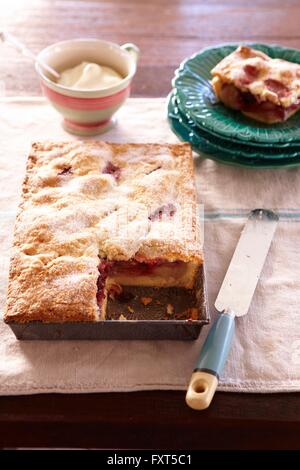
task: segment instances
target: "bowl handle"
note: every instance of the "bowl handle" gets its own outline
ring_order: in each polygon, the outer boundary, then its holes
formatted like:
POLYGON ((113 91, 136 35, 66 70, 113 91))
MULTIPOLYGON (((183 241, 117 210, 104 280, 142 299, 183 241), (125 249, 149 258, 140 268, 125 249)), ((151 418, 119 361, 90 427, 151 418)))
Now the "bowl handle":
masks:
POLYGON ((122 49, 128 52, 132 57, 135 62, 138 62, 139 57, 140 53, 140 50, 135 44, 131 43, 127 43, 120 46, 121 48, 122 49))

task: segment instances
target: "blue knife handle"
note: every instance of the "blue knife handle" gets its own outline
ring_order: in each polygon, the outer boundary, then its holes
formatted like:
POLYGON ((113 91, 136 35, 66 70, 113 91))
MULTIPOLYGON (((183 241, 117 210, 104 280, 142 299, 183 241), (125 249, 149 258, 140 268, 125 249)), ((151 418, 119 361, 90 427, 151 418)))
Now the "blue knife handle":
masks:
POLYGON ((191 379, 186 397, 186 401, 188 405, 195 409, 204 409, 208 407, 212 399, 218 383, 219 377, 223 369, 231 346, 235 328, 235 319, 234 314, 224 313, 219 316, 214 322, 205 341, 199 356, 196 362, 194 371, 191 379))
POLYGON ((221 314, 214 322, 209 332, 195 365, 195 370, 203 370, 214 375, 218 378, 222 371, 230 349, 235 329, 235 320, 234 315, 221 314))

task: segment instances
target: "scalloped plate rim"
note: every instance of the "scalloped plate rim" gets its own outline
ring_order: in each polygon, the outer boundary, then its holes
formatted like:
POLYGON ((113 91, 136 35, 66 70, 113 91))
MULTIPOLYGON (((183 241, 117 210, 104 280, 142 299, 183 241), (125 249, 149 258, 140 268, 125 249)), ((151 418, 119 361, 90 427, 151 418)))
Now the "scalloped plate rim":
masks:
MULTIPOLYGON (((254 169, 277 169, 281 169, 296 168, 300 167, 300 160, 296 163, 287 163, 287 162, 279 164, 266 164, 266 159, 263 163, 265 164, 254 163, 237 160, 232 160, 230 156, 228 160, 211 153, 208 153, 201 148, 201 144, 196 144, 190 139, 186 140, 178 130, 174 128, 174 121, 176 121, 177 125, 184 127, 178 120, 170 115, 169 108, 172 104, 173 93, 171 92, 167 98, 167 116, 169 124, 171 129, 178 138, 183 141, 190 143, 194 151, 201 156, 205 156, 207 158, 227 165, 240 167, 254 169)), ((208 144, 212 146, 213 148, 213 144, 208 144)), ((188 127, 187 123, 185 127, 188 127)))
MULTIPOLYGON (((192 121, 196 129, 195 129, 187 122, 186 124, 190 126, 192 131, 202 134, 201 133, 205 134, 198 136, 208 142, 215 147, 220 149, 221 142, 217 143, 210 140, 210 135, 213 139, 224 140, 224 144, 228 147, 231 142, 233 144, 232 148, 225 147, 225 151, 228 153, 233 154, 235 153, 242 158, 260 158, 267 161, 269 159, 274 160, 295 159, 300 157, 300 148, 296 148, 293 150, 294 154, 289 154, 288 151, 285 155, 284 151, 285 150, 281 148, 277 149, 284 153, 279 153, 273 156, 266 153, 266 147, 264 147, 257 149, 258 156, 255 155, 255 146, 251 146, 253 154, 242 148, 247 146, 247 142, 244 142, 242 146, 239 142, 233 141, 229 139, 223 139, 223 136, 222 136, 208 132, 206 129, 200 128, 186 112, 186 116, 182 111, 175 94, 171 97, 176 99, 176 105, 180 112, 181 117, 192 121), (237 146, 236 150, 233 146, 237 146)), ((271 150, 272 152, 273 146, 271 150)))
POLYGON ((182 114, 187 116, 187 118, 193 121, 195 125, 208 134, 212 134, 212 137, 216 137, 224 140, 241 146, 246 145, 263 149, 260 151, 264 151, 264 149, 272 147, 272 148, 285 150, 286 149, 298 149, 300 153, 300 141, 293 141, 293 143, 289 142, 284 143, 280 142, 274 143, 271 147, 271 143, 265 142, 257 142, 253 141, 239 140, 238 138, 230 137, 226 135, 221 135, 216 131, 206 128, 200 127, 193 119, 188 111, 184 112, 181 108, 180 103, 180 99, 177 95, 175 87, 173 90, 173 94, 177 100, 178 106, 182 114))

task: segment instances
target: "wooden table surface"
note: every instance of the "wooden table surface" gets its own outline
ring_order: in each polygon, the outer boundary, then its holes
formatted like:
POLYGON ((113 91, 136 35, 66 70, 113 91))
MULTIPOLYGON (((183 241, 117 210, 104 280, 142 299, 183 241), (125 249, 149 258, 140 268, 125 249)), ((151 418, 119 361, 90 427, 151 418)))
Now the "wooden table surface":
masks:
MULTIPOLYGON (((0 398, 0 447, 61 447, 206 449, 211 448, 285 448, 300 448, 300 395, 294 394, 261 395, 218 393, 211 407, 203 412, 194 412, 184 405, 184 392, 159 392, 77 395, 48 395, 0 398)), ((0 25, 15 34, 36 52, 53 42, 76 37, 98 37, 119 43, 134 42, 141 48, 140 63, 133 87, 133 96, 165 96, 169 91, 174 70, 185 57, 204 47, 218 43, 247 40, 274 43, 300 48, 300 2, 296 0, 285 1, 277 0, 209 0, 205 1, 181 0, 108 0, 104 1, 82 0, 10 0, 1 11, 0 25)), ((0 45, 0 92, 8 95, 40 95, 40 89, 32 64, 13 49, 0 45)))

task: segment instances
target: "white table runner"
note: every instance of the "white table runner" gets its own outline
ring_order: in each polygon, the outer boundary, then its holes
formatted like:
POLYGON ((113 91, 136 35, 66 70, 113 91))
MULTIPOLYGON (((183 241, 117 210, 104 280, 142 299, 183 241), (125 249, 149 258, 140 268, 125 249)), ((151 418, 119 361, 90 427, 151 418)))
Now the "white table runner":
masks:
MULTIPOLYGON (((281 218, 270 253, 248 315, 238 321, 235 341, 220 383, 219 390, 253 392, 300 391, 300 315, 299 311, 300 281, 300 169, 276 170, 254 170, 229 167, 195 155, 199 201, 205 203, 205 250, 210 305, 214 301, 249 210, 256 207, 265 207, 278 210, 281 218)), ((208 328, 203 329, 199 340, 193 342, 147 341, 51 341, 19 342, 4 323, 0 321, 0 394, 5 395, 56 392, 103 392, 154 389, 184 389, 189 379, 195 360, 208 328)), ((0 104, 1 117, 0 124, 1 145, 0 152, 0 238, 1 250, 0 273, 0 302, 2 308, 5 300, 10 247, 15 214, 29 146, 32 140, 58 139, 75 139, 60 128, 60 117, 42 98, 4 99, 0 104)), ((177 138, 170 131, 166 120, 165 99, 130 99, 120 112, 117 126, 100 138, 114 142, 176 142, 177 138)))

